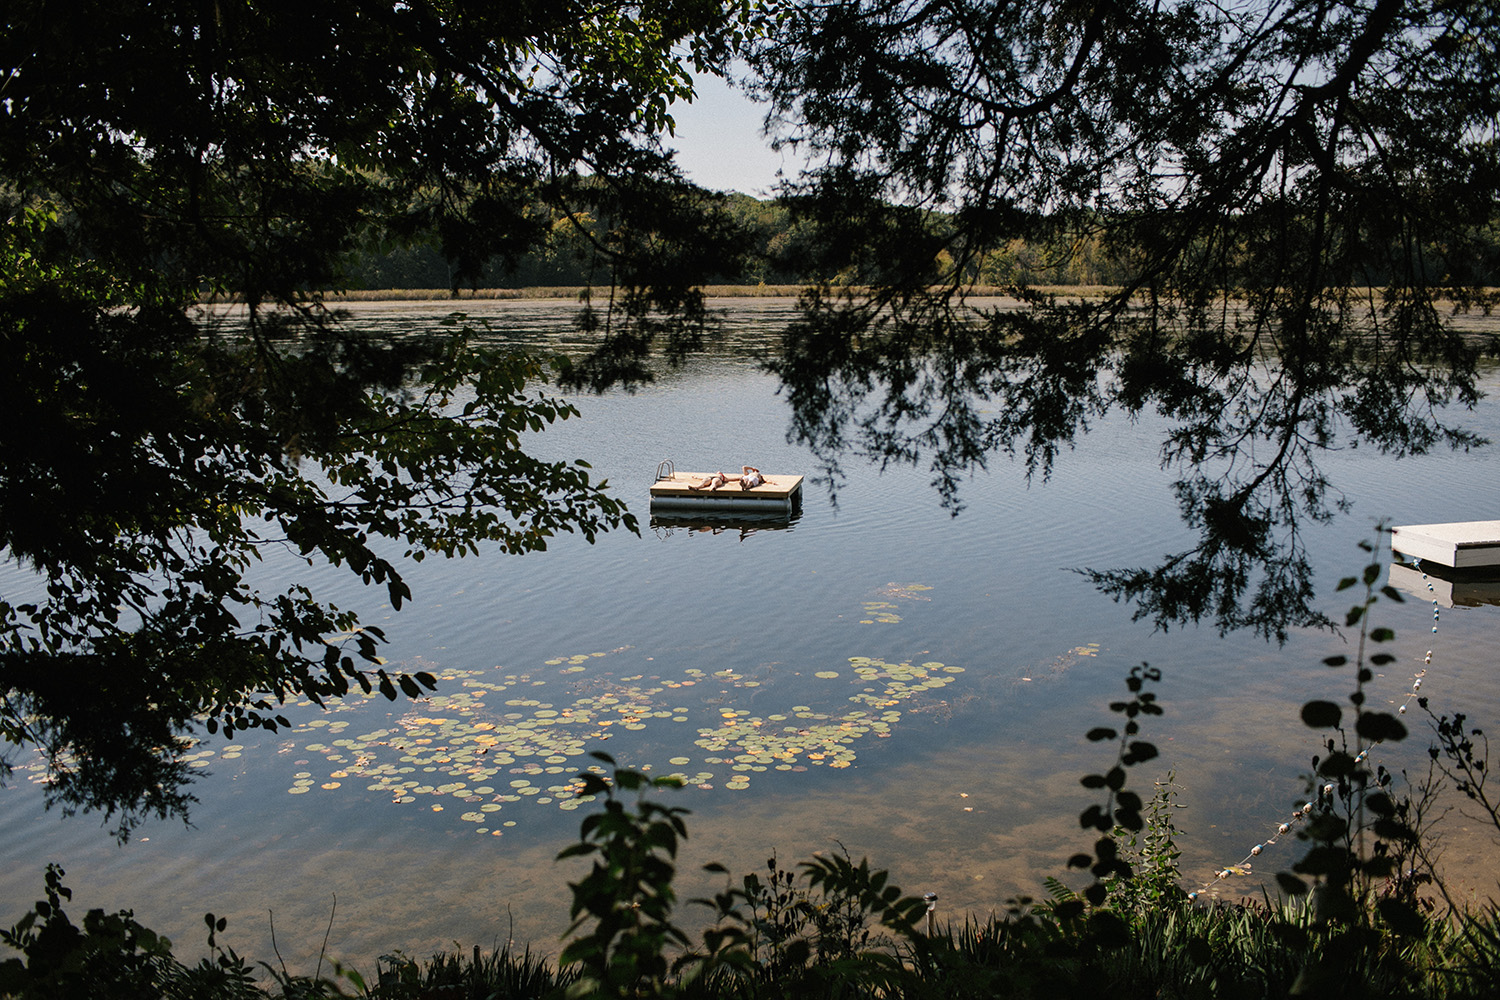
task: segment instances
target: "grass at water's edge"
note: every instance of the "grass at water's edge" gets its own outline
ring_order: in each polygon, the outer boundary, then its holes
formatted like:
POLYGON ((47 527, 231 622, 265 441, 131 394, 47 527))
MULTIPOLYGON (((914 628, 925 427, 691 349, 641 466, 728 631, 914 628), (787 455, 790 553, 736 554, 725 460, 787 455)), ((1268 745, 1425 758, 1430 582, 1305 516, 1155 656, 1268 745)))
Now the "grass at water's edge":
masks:
MULTIPOLYGON (((91 912, 78 928, 61 912, 68 895, 49 868, 48 899, 1 938, 26 946, 27 967, 0 952, 0 998, 23 1000, 86 997, 90 1000, 316 1000, 342 996, 384 1000, 577 1000, 671 997, 680 1000, 776 1000, 823 997, 844 1000, 1061 1000, 1068 997, 1163 998, 1397 997, 1436 1000, 1500 997, 1500 914, 1493 903, 1445 919, 1434 912, 1420 927, 1399 929, 1375 917, 1348 923, 1321 920, 1310 900, 1191 904, 1180 893, 1115 909, 1083 910, 1069 891, 1051 886, 1049 900, 1012 900, 1006 914, 936 926, 926 935, 920 918, 904 924, 891 921, 891 886, 878 899, 864 892, 803 888, 805 880, 784 872, 762 884, 749 875, 728 937, 684 949, 652 934, 661 927, 647 922, 614 939, 596 963, 584 959, 563 968, 554 958, 521 947, 412 957, 398 950, 347 967, 320 959, 316 970, 294 970, 237 955, 221 937, 225 922, 206 916, 211 956, 190 967, 171 956, 171 944, 133 921, 129 913, 91 912), (643 974, 642 954, 664 957, 656 975, 643 974), (618 978, 609 971, 623 955, 628 971, 618 978)), ((885 886, 882 873, 869 873, 855 868, 872 890, 885 886)))
POLYGON ((787 997, 836 997, 851 1000, 911 998, 938 1000, 1056 1000, 1067 997, 1153 998, 1286 997, 1402 997, 1453 1000, 1500 996, 1495 974, 1500 922, 1492 908, 1454 923, 1435 922, 1424 935, 1404 938, 1390 932, 1353 934, 1318 923, 1309 905, 1166 906, 1127 916, 1125 937, 1103 940, 1083 921, 1056 920, 1044 904, 1024 915, 938 927, 933 936, 870 941, 866 953, 821 954, 816 941, 802 960, 787 961, 787 942, 775 953, 758 949, 745 965, 724 964, 697 975, 679 973, 640 992, 613 992, 529 951, 442 953, 421 960, 397 954, 382 956, 374 970, 317 981, 282 976, 263 987, 277 998, 353 995, 378 1000, 428 1000, 435 997, 498 1000, 560 1000, 564 997, 644 996, 734 1000, 782 1000, 787 997))

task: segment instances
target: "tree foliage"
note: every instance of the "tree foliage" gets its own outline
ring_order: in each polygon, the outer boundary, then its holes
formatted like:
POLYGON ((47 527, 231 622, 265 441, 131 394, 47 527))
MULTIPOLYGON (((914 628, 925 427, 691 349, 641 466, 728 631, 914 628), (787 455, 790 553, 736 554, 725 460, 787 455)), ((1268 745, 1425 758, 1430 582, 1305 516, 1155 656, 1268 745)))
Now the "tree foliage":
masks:
POLYGON ((1473 405, 1480 345, 1454 331, 1439 293, 1464 306, 1488 302, 1481 286, 1500 283, 1491 241, 1500 184, 1500 15, 1478 0, 1257 0, 1251 3, 840 0, 787 5, 754 60, 754 78, 780 140, 808 154, 815 166, 782 193, 818 236, 819 273, 842 273, 871 286, 868 295, 811 290, 773 365, 786 384, 797 437, 822 452, 835 471, 841 454, 929 465, 945 502, 957 508, 960 482, 999 453, 1021 458, 1028 475, 1046 476, 1065 449, 1105 412, 1158 413, 1169 422, 1160 462, 1178 472, 1177 501, 1198 542, 1152 567, 1087 572, 1096 583, 1160 625, 1201 620, 1283 636, 1288 626, 1317 621, 1301 525, 1333 516, 1343 499, 1318 466, 1326 450, 1366 443, 1395 456, 1480 443, 1443 408, 1473 405), (1066 300, 1017 285, 1021 310, 966 302, 966 282, 1016 240, 1097 248, 1126 270, 1122 288, 1100 300, 1066 300))
POLYGON ((456 282, 538 243, 557 220, 601 219, 589 236, 620 290, 615 326, 645 343, 657 334, 690 339, 706 318, 693 284, 732 267, 734 249, 714 201, 684 183, 659 143, 672 102, 691 96, 691 72, 716 70, 749 26, 743 7, 695 0, 517 3, 154 4, 130 0, 69 6, 15 0, 0 20, 0 383, 9 416, 0 432, 0 543, 5 556, 35 570, 35 586, 0 599, 0 732, 12 749, 38 748, 51 764, 50 801, 118 817, 120 835, 145 813, 184 815, 190 800, 181 752, 190 733, 285 726, 278 704, 295 695, 320 700, 352 689, 416 696, 433 678, 386 671, 376 653, 383 635, 301 585, 264 593, 250 571, 267 550, 349 570, 399 608, 412 595, 400 572, 403 558, 466 554, 487 543, 517 553, 543 548, 558 531, 595 533, 636 523, 582 462, 543 462, 524 453, 523 438, 575 412, 536 388, 550 373, 545 363, 478 351, 464 329, 433 339, 376 343, 350 330, 308 290, 341 287, 349 250, 363 242, 433 234, 456 282), (241 302, 235 322, 202 322, 199 301, 241 302))

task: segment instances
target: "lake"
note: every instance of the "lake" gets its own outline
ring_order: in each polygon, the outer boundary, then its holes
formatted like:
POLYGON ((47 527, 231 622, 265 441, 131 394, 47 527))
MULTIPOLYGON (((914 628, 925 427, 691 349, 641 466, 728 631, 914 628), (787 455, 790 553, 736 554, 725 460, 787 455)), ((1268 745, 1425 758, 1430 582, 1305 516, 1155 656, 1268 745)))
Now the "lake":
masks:
MULTIPOLYGON (((6 856, 0 888, 12 922, 40 892, 44 864, 62 863, 77 910, 131 908, 191 962, 203 951, 203 911, 230 918, 226 942, 256 960, 275 961, 270 934, 292 972, 310 974, 330 920, 328 955, 371 971, 375 955, 520 941, 555 952, 578 864, 554 864, 589 807, 572 797, 568 782, 598 749, 651 774, 682 774, 689 786, 662 799, 691 810, 682 897, 722 884, 696 874, 701 863, 717 860, 739 873, 841 849, 887 869, 908 893, 937 892, 940 917, 985 916, 1018 894, 1045 895, 1042 882, 1092 842, 1075 818, 1093 799, 1077 779, 1113 763, 1113 747, 1084 740, 1087 729, 1108 723, 1128 669, 1145 661, 1160 669, 1163 715, 1144 724, 1163 757, 1134 770, 1133 788, 1174 772, 1185 881, 1194 889, 1272 834, 1300 798, 1316 741, 1297 716, 1305 699, 1346 697, 1353 678, 1319 663, 1347 646, 1340 635, 1296 632, 1285 645, 1193 626, 1157 632, 1070 570, 1146 565, 1191 543, 1156 459, 1162 423, 1106 418, 1040 483, 1003 458, 964 486, 959 517, 942 510, 924 469, 850 466, 835 495, 811 482, 793 520, 720 526, 650 520, 646 492, 661 459, 686 472, 754 465, 770 473, 815 473, 812 456, 786 441, 788 409, 755 357, 792 308, 786 300, 734 300, 722 341, 704 358, 637 391, 574 398, 582 414, 533 440, 538 455, 586 458, 641 518, 641 533, 558 539, 543 553, 428 561, 407 570, 414 597, 398 615, 346 574, 268 560, 263 588, 302 583, 386 628, 391 662, 440 675, 438 696, 421 703, 355 699, 328 713, 298 706, 292 731, 201 742, 193 824, 149 823, 118 847, 93 817, 44 813, 35 773, 19 769, 0 797, 6 856)), ((1324 468, 1354 507, 1331 525, 1307 527, 1323 607, 1340 617, 1354 593, 1333 594, 1335 580, 1358 570, 1374 525, 1493 519, 1500 468, 1493 449, 1396 461, 1364 448, 1330 454, 1324 468)), ((1495 606, 1446 609, 1434 636, 1429 602, 1378 605, 1375 622, 1395 629, 1398 660, 1371 685, 1376 704, 1402 701, 1428 648, 1434 656, 1423 690, 1439 711, 1465 711, 1481 726, 1500 715, 1495 606)), ((463 302, 496 340, 530 348, 574 349, 570 302, 463 302)), ((1496 892, 1489 836, 1457 814, 1446 820, 1445 861, 1466 892, 1496 892)), ((356 305, 354 322, 398 335, 436 323, 455 306, 442 302, 356 305)), ((1414 716, 1414 739, 1376 754, 1391 770, 1425 771, 1425 738, 1414 716)), ((1466 425, 1500 441, 1499 375, 1466 425)), ((1287 867, 1296 855, 1289 837, 1255 860, 1259 876, 1287 867)), ((0 571, 4 593, 24 586, 23 573, 8 563, 0 571)), ((1253 876, 1220 887, 1229 896, 1260 891, 1253 876)))

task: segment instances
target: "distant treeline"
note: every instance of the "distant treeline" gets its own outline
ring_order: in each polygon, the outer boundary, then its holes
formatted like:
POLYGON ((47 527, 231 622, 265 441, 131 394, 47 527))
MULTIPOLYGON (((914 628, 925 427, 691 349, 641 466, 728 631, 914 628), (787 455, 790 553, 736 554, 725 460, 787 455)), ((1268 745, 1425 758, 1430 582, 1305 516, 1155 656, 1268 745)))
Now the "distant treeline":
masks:
MULTIPOLYGON (((510 289, 609 285, 609 258, 600 248, 600 225, 586 211, 567 215, 538 207, 537 212, 551 214, 550 226, 537 247, 511 260, 493 259, 478 278, 460 279, 454 265, 443 256, 435 233, 393 248, 388 245, 355 251, 348 260, 350 290, 463 289, 510 289)), ((1122 286, 1138 276, 1134 252, 1105 237, 1111 227, 1076 219, 1031 219, 1026 235, 1014 237, 957 267, 959 281, 966 286, 1122 286)), ((744 271, 717 278, 723 285, 796 287, 819 283, 841 286, 865 285, 880 279, 867 270, 871 264, 827 264, 842 256, 831 249, 815 223, 801 217, 785 202, 731 193, 722 206, 744 235, 744 271)), ((1480 287, 1500 285, 1500 234, 1498 230, 1486 249, 1472 259, 1454 261, 1451 254, 1436 252, 1429 256, 1457 273, 1434 276, 1438 286, 1480 287)), ((939 214, 927 214, 922 227, 941 244, 941 235, 952 221, 939 214)), ((947 250, 939 250, 933 275, 949 281, 955 269, 947 250)), ((1378 286, 1391 280, 1391 276, 1370 274, 1366 283, 1378 286)), ((862 257, 856 252, 842 257, 845 261, 862 257)))
MULTIPOLYGON (((352 289, 527 288, 608 284, 608 263, 594 244, 594 220, 585 213, 555 217, 542 246, 511 261, 492 260, 478 280, 457 280, 457 272, 441 251, 435 234, 398 248, 370 248, 355 253, 348 262, 352 289)), ((724 276, 724 283, 793 287, 822 282, 837 285, 862 284, 863 274, 841 272, 819 273, 812 261, 825 257, 814 250, 818 237, 812 224, 797 218, 783 202, 730 194, 724 207, 746 233, 747 266, 744 274, 724 276)), ((1077 234, 1042 240, 1014 239, 964 269, 967 284, 1005 286, 1016 284, 1047 285, 1119 285, 1129 278, 1128 264, 1112 257, 1097 239, 1080 239, 1077 234)))

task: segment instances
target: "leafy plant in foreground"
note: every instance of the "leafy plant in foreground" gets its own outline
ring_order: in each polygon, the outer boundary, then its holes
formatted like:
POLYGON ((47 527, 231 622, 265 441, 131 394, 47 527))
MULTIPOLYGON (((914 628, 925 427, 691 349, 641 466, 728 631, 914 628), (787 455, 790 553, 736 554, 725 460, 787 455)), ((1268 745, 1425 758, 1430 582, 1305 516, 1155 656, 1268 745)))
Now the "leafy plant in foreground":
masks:
MULTIPOLYGON (((1144 828, 1143 803, 1138 793, 1126 788, 1126 768, 1156 758, 1159 752, 1154 744, 1138 739, 1141 716, 1162 714, 1153 692, 1145 690, 1147 684, 1161 680, 1161 671, 1144 664, 1132 668, 1125 681, 1132 698, 1110 703, 1110 711, 1126 716, 1120 730, 1107 726, 1096 727, 1086 734, 1093 743, 1117 738, 1119 745, 1116 763, 1103 774, 1088 774, 1079 780, 1085 788, 1105 790, 1105 802, 1091 805, 1080 816, 1081 827, 1101 832, 1094 845, 1093 854, 1077 853, 1068 860, 1068 868, 1088 868, 1096 880, 1083 890, 1083 900, 1071 900, 1058 905, 1059 915, 1066 918, 1081 915, 1086 901, 1096 907, 1104 905, 1108 892, 1107 878, 1133 878, 1133 867, 1120 854, 1115 832, 1118 827, 1134 833, 1144 828)), ((1107 938, 1118 939, 1124 930, 1117 916, 1106 911, 1097 910, 1088 917, 1092 925, 1107 938)))
POLYGON ((1114 909, 1134 913, 1149 910, 1169 910, 1188 900, 1180 884, 1181 873, 1178 861, 1182 853, 1176 842, 1179 833, 1172 818, 1173 812, 1181 806, 1175 802, 1176 791, 1175 772, 1170 772, 1156 783, 1154 793, 1145 808, 1143 829, 1135 831, 1118 826, 1114 832, 1121 854, 1131 866, 1132 872, 1127 876, 1117 876, 1109 880, 1107 900, 1114 909))
MULTIPOLYGON (((652 778, 616 767, 612 780, 592 771, 580 775, 584 794, 603 798, 604 810, 583 820, 579 842, 560 853, 558 858, 593 857, 590 873, 572 885, 571 935, 590 928, 563 948, 561 965, 575 968, 580 976, 567 990, 569 996, 612 997, 719 995, 723 991, 766 984, 781 994, 810 992, 819 996, 851 989, 860 994, 889 991, 908 977, 894 942, 918 950, 924 941, 915 931, 926 912, 925 900, 903 895, 885 872, 841 853, 802 862, 800 874, 781 869, 773 857, 768 863, 768 876, 745 875, 740 885, 699 902, 712 910, 714 925, 704 931, 702 948, 692 948, 687 935, 673 922, 675 858, 680 840, 686 837, 682 808, 664 806, 641 797, 632 810, 618 793, 680 786, 674 778, 652 778)), ((598 760, 613 766, 612 757, 595 752, 598 760)), ((727 874, 724 866, 712 864, 706 870, 727 874)))
MULTIPOLYGON (((1370 709, 1366 687, 1374 677, 1373 668, 1394 664, 1396 657, 1387 651, 1368 652, 1369 644, 1383 645, 1395 638, 1392 629, 1372 626, 1369 613, 1381 596, 1399 603, 1405 600, 1392 585, 1376 586, 1384 570, 1373 543, 1362 541, 1359 547, 1372 556, 1359 577, 1344 577, 1337 586, 1340 591, 1363 585, 1364 597, 1346 612, 1345 626, 1359 628, 1354 659, 1354 689, 1348 696, 1349 718, 1340 703, 1315 699, 1303 705, 1300 716, 1308 727, 1334 731, 1323 743, 1323 753, 1313 756, 1309 800, 1303 808, 1306 824, 1297 836, 1312 843, 1290 872, 1276 875, 1281 889, 1295 898, 1310 894, 1315 925, 1309 932, 1318 944, 1299 976, 1300 989, 1347 989, 1353 983, 1409 984, 1417 974, 1403 945, 1428 936, 1428 925, 1412 891, 1380 892, 1378 887, 1396 885, 1406 876, 1405 863, 1414 856, 1421 836, 1412 821, 1419 813, 1409 798, 1394 794, 1394 775, 1383 765, 1369 761, 1373 747, 1406 739, 1408 730, 1396 713, 1370 709)), ((1325 657, 1324 664, 1336 669, 1351 665, 1350 658, 1342 654, 1325 657)))
MULTIPOLYGON (((1418 698, 1419 706, 1427 713, 1435 742, 1428 748, 1435 770, 1479 809, 1479 813, 1463 812, 1466 817, 1500 831, 1500 804, 1488 782, 1490 773, 1489 744, 1483 729, 1473 725, 1465 714, 1435 715, 1429 707, 1428 698, 1418 698)), ((1441 878, 1434 882, 1456 917, 1455 928, 1457 943, 1450 966, 1454 980, 1468 988, 1476 984, 1500 984, 1500 912, 1492 902, 1477 913, 1468 913, 1441 878)), ((1431 867, 1426 843, 1418 847, 1419 856, 1431 867)), ((1500 987, 1490 986, 1492 993, 1500 993, 1500 987)))
MULTIPOLYGON (((1395 638, 1392 629, 1370 626, 1369 611, 1378 600, 1376 585, 1383 567, 1377 558, 1364 567, 1361 578, 1347 577, 1339 581, 1339 591, 1363 584, 1364 599, 1349 609, 1344 624, 1360 627, 1355 657, 1355 687, 1348 697, 1353 724, 1346 727, 1343 708, 1333 701, 1311 700, 1302 706, 1301 717, 1310 728, 1335 730, 1336 735, 1324 740, 1324 753, 1312 758, 1312 793, 1304 836, 1315 845, 1293 866, 1296 873, 1312 877, 1312 883, 1291 874, 1277 877, 1283 890, 1298 896, 1315 887, 1318 910, 1323 919, 1356 923, 1370 908, 1373 880, 1389 877, 1394 869, 1392 847, 1414 842, 1417 833, 1403 821, 1398 803, 1390 791, 1394 776, 1381 765, 1370 766, 1370 749, 1382 743, 1404 741, 1409 731, 1396 714, 1368 708, 1366 686, 1374 677, 1372 668, 1394 664, 1396 657, 1387 651, 1367 653, 1367 643, 1384 644, 1395 638)), ((1420 931, 1420 918, 1409 906, 1381 902, 1380 913, 1401 934, 1420 931)), ((1349 666, 1348 656, 1334 654, 1322 661, 1331 668, 1349 666)), ((1395 588, 1385 584, 1377 592, 1396 603, 1404 600, 1395 588)), ((1365 552, 1375 552, 1370 542, 1359 543, 1365 552)))
MULTIPOLYGON (((685 808, 664 806, 641 797, 632 811, 617 793, 681 787, 676 778, 650 778, 630 770, 616 769, 612 781, 590 770, 580 775, 584 796, 603 796, 603 811, 586 816, 581 825, 579 842, 563 850, 557 858, 592 857, 594 862, 587 876, 572 884, 570 936, 592 921, 593 929, 571 941, 562 952, 561 965, 579 967, 580 979, 569 991, 570 995, 631 996, 662 995, 668 991, 668 947, 686 947, 689 938, 673 922, 675 859, 680 839, 686 839, 685 808)), ((607 754, 594 752, 593 756, 611 767, 616 762, 607 754)))
POLYGON ((219 946, 215 934, 224 930, 226 921, 207 913, 209 956, 190 968, 173 959, 170 940, 137 922, 129 909, 110 914, 96 908, 87 912, 80 926, 74 924, 64 910, 64 903, 72 899, 72 891, 62 883, 65 871, 54 863, 45 871, 45 896, 11 928, 0 932, 0 942, 22 954, 0 963, 0 996, 22 1000, 60 1000, 77 997, 92 1000, 133 1000, 158 997, 187 1000, 241 1000, 265 997, 255 985, 248 963, 232 950, 219 946))

